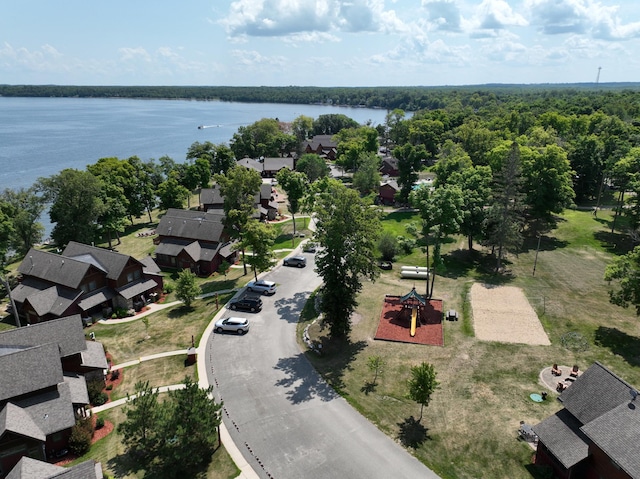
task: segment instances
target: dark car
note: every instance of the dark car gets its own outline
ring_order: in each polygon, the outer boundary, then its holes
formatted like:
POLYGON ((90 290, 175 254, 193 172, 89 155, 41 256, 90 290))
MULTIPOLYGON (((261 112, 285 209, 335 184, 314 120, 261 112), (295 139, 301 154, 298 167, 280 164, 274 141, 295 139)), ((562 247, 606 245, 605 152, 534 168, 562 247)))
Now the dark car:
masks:
POLYGON ((297 267, 301 268, 306 266, 306 258, 302 256, 293 256, 284 259, 282 263, 286 266, 290 266, 297 267))
POLYGON ((262 307, 262 300, 259 298, 244 297, 246 298, 240 298, 232 299, 229 304, 229 309, 234 310, 243 310, 252 312, 256 312, 261 311, 262 307))
POLYGON ((388 261, 380 261, 378 264, 379 268, 380 268, 384 270, 391 270, 392 268, 392 263, 388 261))

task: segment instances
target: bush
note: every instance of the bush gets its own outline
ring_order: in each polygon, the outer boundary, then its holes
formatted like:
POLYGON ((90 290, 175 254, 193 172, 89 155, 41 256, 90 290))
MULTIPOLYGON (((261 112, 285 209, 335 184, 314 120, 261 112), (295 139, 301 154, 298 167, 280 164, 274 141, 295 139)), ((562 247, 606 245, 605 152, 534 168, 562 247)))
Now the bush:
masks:
POLYGON ((90 448, 91 442, 91 434, 86 431, 82 424, 77 423, 72 429, 68 444, 71 452, 78 456, 84 455, 90 448))
POLYGON ((406 255, 411 254, 416 244, 415 240, 399 235, 396 239, 398 248, 406 255))
POLYGON ((164 286, 164 292, 165 294, 169 294, 173 292, 174 290, 174 285, 171 283, 165 283, 164 286))
POLYGON ((396 237, 392 234, 388 232, 384 232, 381 236, 378 242, 378 250, 380 251, 383 261, 392 261, 397 253, 398 249, 398 242, 396 237))
POLYGON ((111 391, 113 389, 113 385, 111 384, 110 384, 106 386, 106 390, 109 391, 111 391))
POLYGON ((105 422, 104 418, 100 417, 99 416, 96 420, 96 429, 100 429, 103 427, 104 427, 105 422))
POLYGON ((118 370, 113 370, 111 373, 111 380, 113 381, 117 381, 115 380, 119 379, 120 374, 120 370, 116 369, 118 370))
POLYGON ((90 403, 95 406, 103 405, 108 399, 107 395, 102 392, 104 388, 104 382, 99 379, 95 379, 87 382, 87 387, 90 403))

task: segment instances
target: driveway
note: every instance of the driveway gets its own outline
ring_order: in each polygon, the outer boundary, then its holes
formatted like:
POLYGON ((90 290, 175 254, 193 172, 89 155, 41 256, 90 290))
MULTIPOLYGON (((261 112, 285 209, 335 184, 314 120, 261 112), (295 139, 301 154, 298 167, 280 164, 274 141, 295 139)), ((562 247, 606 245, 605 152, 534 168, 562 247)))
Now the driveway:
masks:
POLYGON ((250 317, 251 328, 248 334, 241 336, 214 333, 207 339, 206 354, 208 381, 213 385, 215 398, 223 401, 223 419, 232 439, 260 477, 281 479, 350 478, 437 478, 437 476, 353 409, 322 380, 301 352, 296 340, 296 326, 299 314, 311 292, 320 285, 320 279, 314 271, 314 255, 303 253, 309 260, 306 268, 277 267, 264 278, 277 282, 278 289, 274 297, 263 296, 263 310, 257 314, 233 312, 234 316, 250 317))

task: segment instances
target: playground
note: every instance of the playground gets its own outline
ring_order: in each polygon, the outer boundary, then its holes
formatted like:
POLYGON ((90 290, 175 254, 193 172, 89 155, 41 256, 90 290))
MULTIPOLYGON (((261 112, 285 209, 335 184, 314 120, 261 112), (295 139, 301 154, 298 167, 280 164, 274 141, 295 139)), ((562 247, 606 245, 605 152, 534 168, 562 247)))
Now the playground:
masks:
POLYGON ((414 287, 409 293, 403 296, 386 295, 384 299, 378 327, 374 339, 427 345, 444 346, 443 322, 443 300, 434 299, 429 300, 417 293, 414 287))

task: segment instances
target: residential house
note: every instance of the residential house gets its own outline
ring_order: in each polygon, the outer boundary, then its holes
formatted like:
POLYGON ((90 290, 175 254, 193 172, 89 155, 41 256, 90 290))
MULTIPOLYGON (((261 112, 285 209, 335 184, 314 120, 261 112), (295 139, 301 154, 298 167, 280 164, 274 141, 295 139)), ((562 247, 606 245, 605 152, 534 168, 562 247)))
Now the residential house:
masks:
MULTIPOLYGON (((277 194, 273 188, 270 180, 263 180, 260 189, 255 198, 255 205, 259 214, 255 217, 262 220, 274 220, 278 214, 278 205, 275 196, 277 194)), ((206 212, 214 212, 224 216, 224 199, 220 192, 218 185, 214 184, 212 188, 203 188, 200 193, 201 203, 200 209, 206 212)))
POLYGON ((638 391, 601 364, 596 362, 575 380, 558 398, 564 408, 532 428, 539 439, 535 463, 552 468, 553 477, 565 479, 573 478, 588 479, 619 479, 640 478, 640 400, 636 399, 638 391))
POLYGON ((303 142, 302 149, 303 153, 309 153, 316 154, 325 159, 332 161, 337 158, 337 144, 333 139, 333 135, 317 135, 312 138, 303 142))
POLYGON ((74 242, 70 242, 61 255, 31 248, 18 268, 21 278, 20 284, 11 292, 20 316, 30 324, 76 314, 82 314, 83 318, 103 317, 118 309, 139 309, 153 297, 162 291, 163 284, 162 277, 149 271, 143 263, 129 256, 105 249, 74 242))
POLYGON ((395 197, 400 188, 396 180, 391 179, 386 181, 381 182, 379 187, 378 202, 384 205, 391 205, 395 204, 395 197))
POLYGON ((296 159, 290 155, 286 157, 263 157, 256 160, 248 158, 244 158, 240 160, 237 160, 237 164, 256 171, 264 178, 274 178, 281 169, 287 168, 293 171, 295 169, 296 159))
POLYGON ((104 477, 102 471, 101 464, 91 460, 86 461, 71 467, 63 467, 29 458, 25 456, 18 463, 10 472, 6 479, 101 479, 104 477))
POLYGON ((15 475, 27 468, 32 469, 33 464, 22 464, 16 473, 15 467, 24 456, 40 461, 51 460, 58 451, 66 449, 71 430, 79 418, 86 417, 86 408, 89 402, 85 376, 77 371, 83 369, 87 371, 97 370, 102 378, 108 366, 102 344, 85 340, 82 320, 79 314, 58 319, 0 332, 0 369, 3 373, 0 377, 0 478, 4 478, 11 471, 11 477, 42 477, 31 475, 15 475), (85 364, 86 356, 91 358, 92 365, 85 364), (102 355, 101 360, 97 353, 98 349, 102 355))
POLYGON ((399 176, 398 165, 398 160, 391 156, 386 156, 381 159, 382 164, 379 170, 383 176, 388 176, 395 177, 399 176))
POLYGON ((228 235, 224 230, 223 223, 224 213, 216 209, 209 211, 197 211, 174 209, 169 209, 161 219, 156 229, 157 236, 154 241, 157 245, 155 253, 156 257, 156 262, 161 268, 180 269, 188 269, 197 275, 207 276, 215 272, 223 260, 233 264, 237 258, 228 235))

